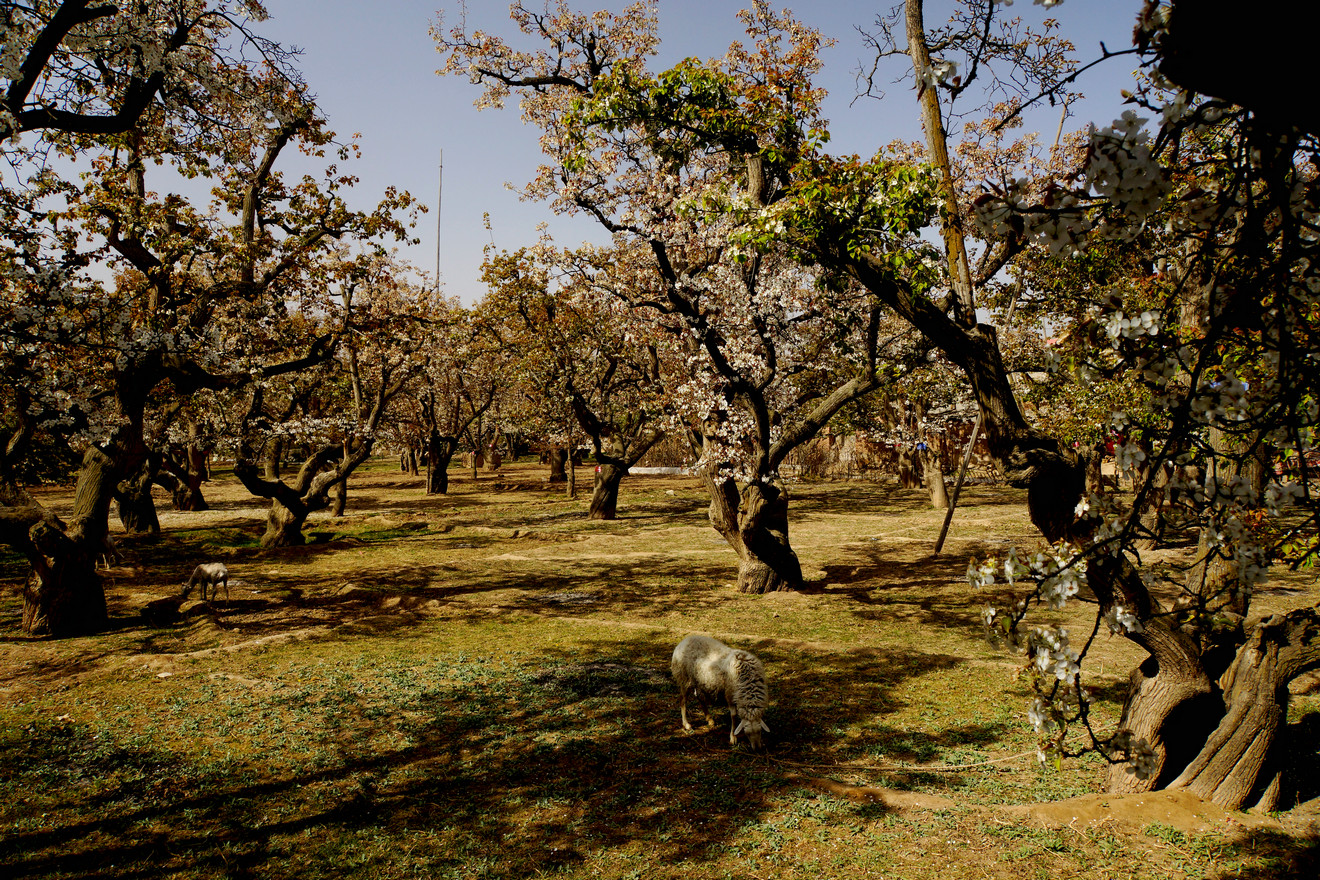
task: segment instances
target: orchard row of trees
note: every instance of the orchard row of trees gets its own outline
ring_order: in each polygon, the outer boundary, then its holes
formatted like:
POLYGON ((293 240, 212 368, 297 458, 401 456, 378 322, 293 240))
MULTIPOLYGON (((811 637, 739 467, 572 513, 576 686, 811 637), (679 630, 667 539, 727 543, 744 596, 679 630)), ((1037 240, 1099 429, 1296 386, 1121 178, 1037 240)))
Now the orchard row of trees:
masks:
MULTIPOLYGON (((628 260, 626 284, 597 264, 578 273, 683 340, 694 366, 687 424, 701 448, 712 522, 741 555, 740 587, 759 591, 797 585, 802 577, 788 539, 787 492, 777 473, 785 453, 829 423, 862 411, 868 393, 909 378, 937 352, 974 396, 993 457, 1026 495, 1043 547, 972 564, 968 582, 987 593, 986 630, 1029 654, 1038 695, 1029 715, 1042 736, 1041 760, 1093 749, 1113 762, 1114 791, 1180 785, 1228 806, 1280 803, 1288 681, 1320 664, 1317 607, 1250 620, 1250 595, 1270 564, 1313 565, 1318 527, 1310 461, 1320 409, 1316 347, 1320 316, 1315 129, 1274 95, 1255 95, 1203 49, 1218 5, 1149 0, 1139 10, 1129 55, 1143 67, 1123 118, 1045 150, 1032 136, 1010 137, 1026 104, 1073 101, 1074 61, 1053 20, 1031 29, 994 0, 963 0, 945 26, 928 27, 923 0, 908 0, 874 22, 876 59, 906 59, 926 143, 883 147, 872 157, 832 155, 815 85, 823 36, 762 1, 742 14, 750 38, 720 58, 651 70, 657 36, 655 4, 638 2, 617 15, 515 5, 512 18, 524 42, 461 28, 436 34, 450 74, 468 77, 491 108, 516 95, 524 119, 540 128, 545 161, 526 194, 599 221, 628 260), (1082 671, 1090 645, 1102 630, 1128 638, 1150 654, 1132 679, 1119 730, 1094 729, 1082 671), (1086 491, 1096 441, 1115 438, 1118 465, 1137 480, 1134 498, 1086 491), (1079 645, 1059 626, 1025 626, 1037 607, 1057 608, 1079 596, 1095 605, 1095 627, 1079 645), (1186 564, 1148 565, 1142 555, 1159 542, 1187 539, 1195 549, 1186 564), (1014 374, 1048 364, 1054 377, 1031 389, 1014 374), (907 361, 889 344, 899 338, 917 355, 907 361), (1037 396, 1037 418, 1027 419, 1026 398, 1037 396), (936 228, 941 250, 920 233, 936 228)), ((1267 69, 1265 58, 1244 58, 1244 68, 1267 69)))
POLYGON ((601 464, 590 515, 612 517, 620 478, 665 432, 691 441, 710 497, 709 519, 739 555, 738 588, 757 593, 801 586, 802 572, 789 540, 789 491, 778 471, 788 455, 826 429, 892 432, 898 399, 928 406, 960 393, 973 400, 993 458, 1026 496, 1042 545, 969 567, 971 588, 986 591, 986 631, 1032 657, 1042 759, 1093 749, 1112 761, 1114 790, 1180 785, 1230 806, 1279 803, 1288 681, 1320 663, 1317 608, 1251 620, 1250 595, 1271 564, 1312 565, 1318 528, 1308 460, 1318 419, 1317 144, 1305 116, 1218 89, 1190 35, 1204 32, 1201 7, 1146 1, 1129 50, 1144 72, 1121 120, 1045 145, 1016 127, 1027 104, 1073 101, 1074 51, 1051 18, 1032 28, 995 0, 961 0, 945 25, 928 26, 923 0, 907 0, 872 24, 874 55, 906 64, 926 142, 882 146, 870 157, 832 155, 816 77, 825 38, 762 0, 742 14, 748 36, 721 58, 651 69, 659 34, 654 1, 613 14, 513 5, 510 37, 436 28, 446 73, 470 78, 487 107, 516 95, 525 120, 540 130, 544 161, 525 194, 600 223, 611 243, 565 249, 548 240, 486 255, 487 299, 470 310, 446 301, 391 258, 388 243, 407 238, 413 200, 391 191, 369 212, 348 208, 353 152, 324 126, 286 54, 250 30, 265 11, 241 0, 151 0, 128 9, 75 1, 5 4, 6 152, 3 357, 6 443, 0 462, 0 536, 32 560, 24 624, 58 634, 96 629, 106 614, 92 559, 103 548, 112 498, 135 530, 151 530, 150 482, 172 479, 180 505, 197 504, 203 450, 227 443, 244 486, 271 502, 266 544, 298 543, 307 513, 329 505, 381 436, 425 451, 428 491, 445 492, 449 459, 509 424, 566 444, 588 437, 601 464), (1145 648, 1117 731, 1093 728, 1083 673, 1089 646, 1105 630, 1145 648), (63 522, 24 491, 50 449, 81 453, 74 515, 63 522), (1081 644, 1030 615, 1080 598, 1095 603, 1095 628, 1081 644), (1105 439, 1137 489, 1121 499, 1087 483, 1105 439), (213 182, 209 205, 152 191, 173 176, 213 182), (1165 541, 1191 541, 1188 564, 1149 566, 1142 554, 1165 541), (295 147, 323 162, 321 176, 285 177, 281 158, 295 147), (61 158, 91 169, 76 181, 55 171, 61 158), (296 453, 297 475, 279 470, 296 453))

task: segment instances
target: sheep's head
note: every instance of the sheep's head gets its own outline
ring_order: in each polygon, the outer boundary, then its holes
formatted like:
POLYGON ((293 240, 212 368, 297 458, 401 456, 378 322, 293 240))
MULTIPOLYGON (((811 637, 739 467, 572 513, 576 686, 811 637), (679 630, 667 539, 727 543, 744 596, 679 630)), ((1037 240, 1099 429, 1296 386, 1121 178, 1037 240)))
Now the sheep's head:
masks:
POLYGON ((762 717, 763 709, 759 708, 739 709, 740 720, 738 724, 733 730, 730 736, 731 745, 736 744, 737 735, 743 732, 747 733, 749 744, 755 749, 760 749, 762 745, 761 732, 769 732, 769 728, 762 717))

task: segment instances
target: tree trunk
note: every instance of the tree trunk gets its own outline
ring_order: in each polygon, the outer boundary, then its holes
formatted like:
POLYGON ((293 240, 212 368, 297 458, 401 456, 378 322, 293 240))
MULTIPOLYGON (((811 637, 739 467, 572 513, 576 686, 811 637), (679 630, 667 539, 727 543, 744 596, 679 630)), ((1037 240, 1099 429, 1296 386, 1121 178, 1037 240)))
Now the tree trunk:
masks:
POLYGON ((740 592, 761 594, 775 591, 799 589, 803 583, 800 562, 788 542, 788 493, 777 481, 751 484, 740 490, 733 478, 716 477, 708 466, 700 471, 711 497, 708 514, 712 524, 738 554, 740 559, 737 587, 740 592))
POLYGON ((426 472, 426 494, 447 494, 448 486, 448 471, 456 446, 455 442, 438 434, 432 434, 428 440, 425 451, 426 472))
POLYGON ((97 551, 88 550, 89 542, 61 534, 43 523, 35 527, 34 541, 42 560, 29 575, 24 587, 23 630, 30 635, 46 635, 64 637, 90 634, 104 630, 109 620, 103 584, 95 569, 97 551))
POLYGON ((566 466, 568 455, 566 448, 554 447, 548 452, 548 462, 550 469, 550 474, 548 480, 551 484, 563 483, 567 481, 566 466))
MULTIPOLYGON (((28 634, 61 637, 86 634, 103 630, 109 620, 103 586, 95 570, 95 562, 105 545, 109 507, 118 480, 116 463, 110 454, 95 446, 85 452, 75 491, 74 512, 67 527, 51 516, 31 527, 29 552, 33 567, 24 591, 23 628, 28 634)), ((120 442, 132 443, 132 438, 113 438, 108 448, 117 451, 120 442)))
POLYGON ((280 479, 281 468, 284 446, 284 439, 276 437, 272 439, 267 449, 263 462, 264 471, 263 476, 267 481, 276 481, 280 479))
POLYGON ((1135 737, 1145 739, 1155 753, 1157 770, 1144 781, 1128 771, 1128 763, 1111 765, 1108 775, 1107 790, 1116 794, 1149 791, 1164 787, 1195 756, 1222 710, 1212 685, 1200 668, 1179 664, 1160 665, 1153 654, 1132 673, 1119 728, 1130 730, 1135 737))
POLYGON ((567 458, 566 465, 566 477, 567 483, 565 491, 568 498, 575 499, 577 495, 576 472, 578 464, 576 456, 570 451, 567 458))
POLYGON ((268 514, 266 531, 261 540, 260 544, 263 549, 272 549, 290 546, 302 546, 307 542, 301 530, 310 511, 304 505, 297 503, 287 505, 277 498, 272 497, 268 514))
POLYGON ((160 534, 160 525, 152 493, 156 468, 147 456, 137 471, 117 485, 115 493, 120 520, 129 535, 157 538, 160 534))
POLYGON ((931 499, 932 507, 936 509, 947 509, 949 505, 949 496, 944 472, 941 466, 938 453, 927 445, 925 449, 920 450, 920 459, 923 478, 931 499))
POLYGON ((1169 786, 1173 788, 1184 788, 1227 809, 1242 809, 1251 806, 1264 810, 1277 809, 1282 788, 1280 773, 1283 764, 1278 754, 1279 733, 1286 719, 1289 695, 1288 684, 1294 677, 1320 666, 1320 606, 1268 617, 1256 627, 1221 680, 1226 711, 1198 754, 1169 786))
POLYGON ((917 488, 922 485, 920 470, 920 462, 914 450, 904 446, 899 446, 896 450, 896 456, 898 464, 898 476, 900 486, 906 489, 917 488))
POLYGON ((201 485, 210 479, 208 460, 210 454, 203 448, 200 440, 190 440, 185 446, 173 448, 168 456, 164 465, 175 477, 177 481, 171 488, 175 509, 182 511, 202 511, 210 509, 201 492, 201 485))
POLYGON ((346 508, 347 494, 346 480, 334 484, 330 490, 330 516, 338 518, 343 516, 346 508))
POLYGON ((613 520, 617 518, 617 506, 620 483, 627 472, 626 468, 610 463, 603 463, 598 466, 594 479, 593 491, 589 508, 589 518, 595 520, 613 520))

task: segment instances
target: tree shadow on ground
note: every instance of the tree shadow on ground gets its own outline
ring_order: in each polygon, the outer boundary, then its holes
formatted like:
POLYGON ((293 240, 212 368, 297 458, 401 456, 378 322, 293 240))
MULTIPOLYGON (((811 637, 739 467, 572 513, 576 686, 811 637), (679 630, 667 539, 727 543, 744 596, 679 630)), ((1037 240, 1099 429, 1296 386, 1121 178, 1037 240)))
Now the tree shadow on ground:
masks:
MULTIPOLYGON (((789 518, 819 514, 875 514, 883 512, 901 514, 928 514, 933 517, 942 516, 943 512, 932 507, 928 493, 923 489, 907 489, 891 484, 852 481, 848 482, 799 483, 790 485, 789 518)), ((1023 504, 1026 492, 999 488, 965 487, 959 501, 959 508, 994 507, 1016 507, 1023 504)))
MULTIPOLYGON (((304 876, 343 869, 335 860, 345 839, 384 839, 387 846, 355 849, 352 874, 396 873, 405 851, 409 869, 432 874, 483 864, 489 874, 526 878, 583 862, 595 853, 637 846, 652 866, 714 858, 769 811, 776 793, 796 785, 775 762, 728 745, 725 712, 711 729, 681 732, 672 684, 665 675, 671 643, 644 633, 628 643, 583 641, 517 669, 456 666, 451 680, 412 690, 393 706, 375 706, 349 694, 344 705, 325 706, 319 723, 338 725, 330 764, 249 761, 209 764, 136 740, 111 738, 65 721, 47 722, 3 743, 0 775, 44 780, 47 791, 80 790, 80 796, 9 832, 0 851, 0 874, 30 877, 79 875, 123 879, 189 870, 241 876, 304 876), (394 745, 380 748, 382 725, 394 745)), ((804 663, 766 649, 774 687, 772 757, 799 761, 839 746, 839 726, 863 721, 895 705, 893 687, 908 677, 957 664, 959 659, 896 651, 880 656, 842 655, 804 663)), ((943 748, 997 740, 991 727, 968 725, 906 745, 895 739, 895 757, 938 755, 943 748)), ((276 692, 266 712, 321 700, 319 692, 291 696, 276 692)), ((377 669, 385 677, 405 670, 377 669)))
POLYGON ((1232 847, 1238 854, 1249 854, 1252 860, 1244 866, 1222 869, 1206 875, 1217 880, 1311 880, 1320 875, 1320 836, 1313 834, 1300 837, 1265 828, 1257 828, 1246 832, 1231 842, 1232 847))
POLYGON ((947 556, 930 556, 914 561, 898 561, 887 558, 884 548, 869 548, 860 552, 867 561, 824 566, 825 576, 817 592, 844 594, 852 600, 852 613, 859 619, 875 622, 895 620, 896 608, 903 608, 902 616, 910 618, 915 614, 921 623, 946 628, 979 627, 982 623, 979 608, 980 602, 973 602, 966 591, 958 590, 957 585, 965 579, 966 559, 947 556))

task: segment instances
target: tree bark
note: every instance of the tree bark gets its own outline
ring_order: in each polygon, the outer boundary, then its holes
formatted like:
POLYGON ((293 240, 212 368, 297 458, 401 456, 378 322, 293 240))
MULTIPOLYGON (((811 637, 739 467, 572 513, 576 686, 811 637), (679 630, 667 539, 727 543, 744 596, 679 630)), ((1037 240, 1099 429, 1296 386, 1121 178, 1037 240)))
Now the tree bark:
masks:
POLYGON ((310 510, 306 505, 291 499, 282 500, 272 496, 268 514, 266 531, 261 538, 260 546, 266 550, 292 546, 303 546, 306 542, 302 529, 310 510))
POLYGON ((976 320, 972 281, 960 209, 948 149, 946 128, 943 122, 937 87, 926 83, 923 77, 932 67, 924 29, 923 0, 906 0, 905 23, 909 54, 916 75, 923 126, 932 164, 939 174, 944 204, 942 214, 942 233, 954 296, 952 301, 955 320, 964 327, 972 326, 976 320))
POLYGON ((1223 716, 1200 750, 1168 787, 1184 788, 1227 809, 1241 809, 1254 805, 1257 809, 1272 810, 1279 806, 1281 762, 1275 747, 1286 718, 1289 697, 1288 684, 1297 676, 1320 666, 1320 606, 1270 616, 1256 626, 1231 667, 1220 680, 1223 693, 1223 716))
POLYGON ((949 505, 949 496, 945 476, 940 463, 938 453, 927 444, 926 448, 920 451, 920 459, 923 479, 931 500, 932 507, 936 509, 947 509, 949 505))
POLYGON ((347 499, 347 489, 345 480, 333 484, 330 488, 330 516, 338 518, 343 516, 345 512, 347 499))
POLYGON ((457 438, 445 437, 434 431, 428 439, 425 452, 426 468, 426 494, 447 494, 448 486, 448 469, 457 446, 457 438))
POLYGON ((114 497, 117 502, 120 521, 129 535, 158 538, 161 530, 152 492, 157 468, 151 456, 146 456, 136 471, 117 485, 114 497))
POLYGON ((923 484, 920 473, 920 462, 914 450, 909 448, 904 444, 896 448, 896 456, 898 464, 898 476, 900 487, 905 489, 918 488, 923 484))
POLYGON ((568 453, 566 449, 559 447, 553 447, 548 454, 548 462, 550 469, 550 474, 548 480, 551 484, 563 483, 567 481, 566 465, 568 457, 568 453))
POLYGON ((174 484, 168 485, 158 476, 157 481, 171 492, 175 509, 182 511, 201 511, 209 509, 201 490, 202 484, 210 479, 209 464, 209 453, 204 447, 197 424, 193 423, 189 427, 189 438, 186 443, 171 445, 162 456, 161 469, 175 478, 174 484))
POLYGON ((33 566, 24 591, 23 628, 28 634, 61 637, 87 634, 103 630, 109 620, 103 585, 95 570, 95 562, 105 545, 109 508, 120 471, 111 453, 125 454, 118 443, 133 440, 120 431, 108 446, 109 452, 93 445, 85 454, 75 491, 74 509, 67 526, 51 515, 39 516, 29 531, 30 544, 25 549, 33 566))
POLYGON ((604 462, 599 465, 595 475, 593 489, 589 507, 589 518, 593 520, 613 520, 617 518, 618 495, 622 478, 626 475, 628 469, 611 462, 604 462))
POLYGON ((769 592, 799 589, 804 585, 800 563, 788 540, 788 492, 778 481, 761 482, 741 487, 732 478, 717 476, 711 466, 700 469, 711 499, 708 514, 712 524, 740 557, 737 587, 740 592, 761 594, 769 592))

